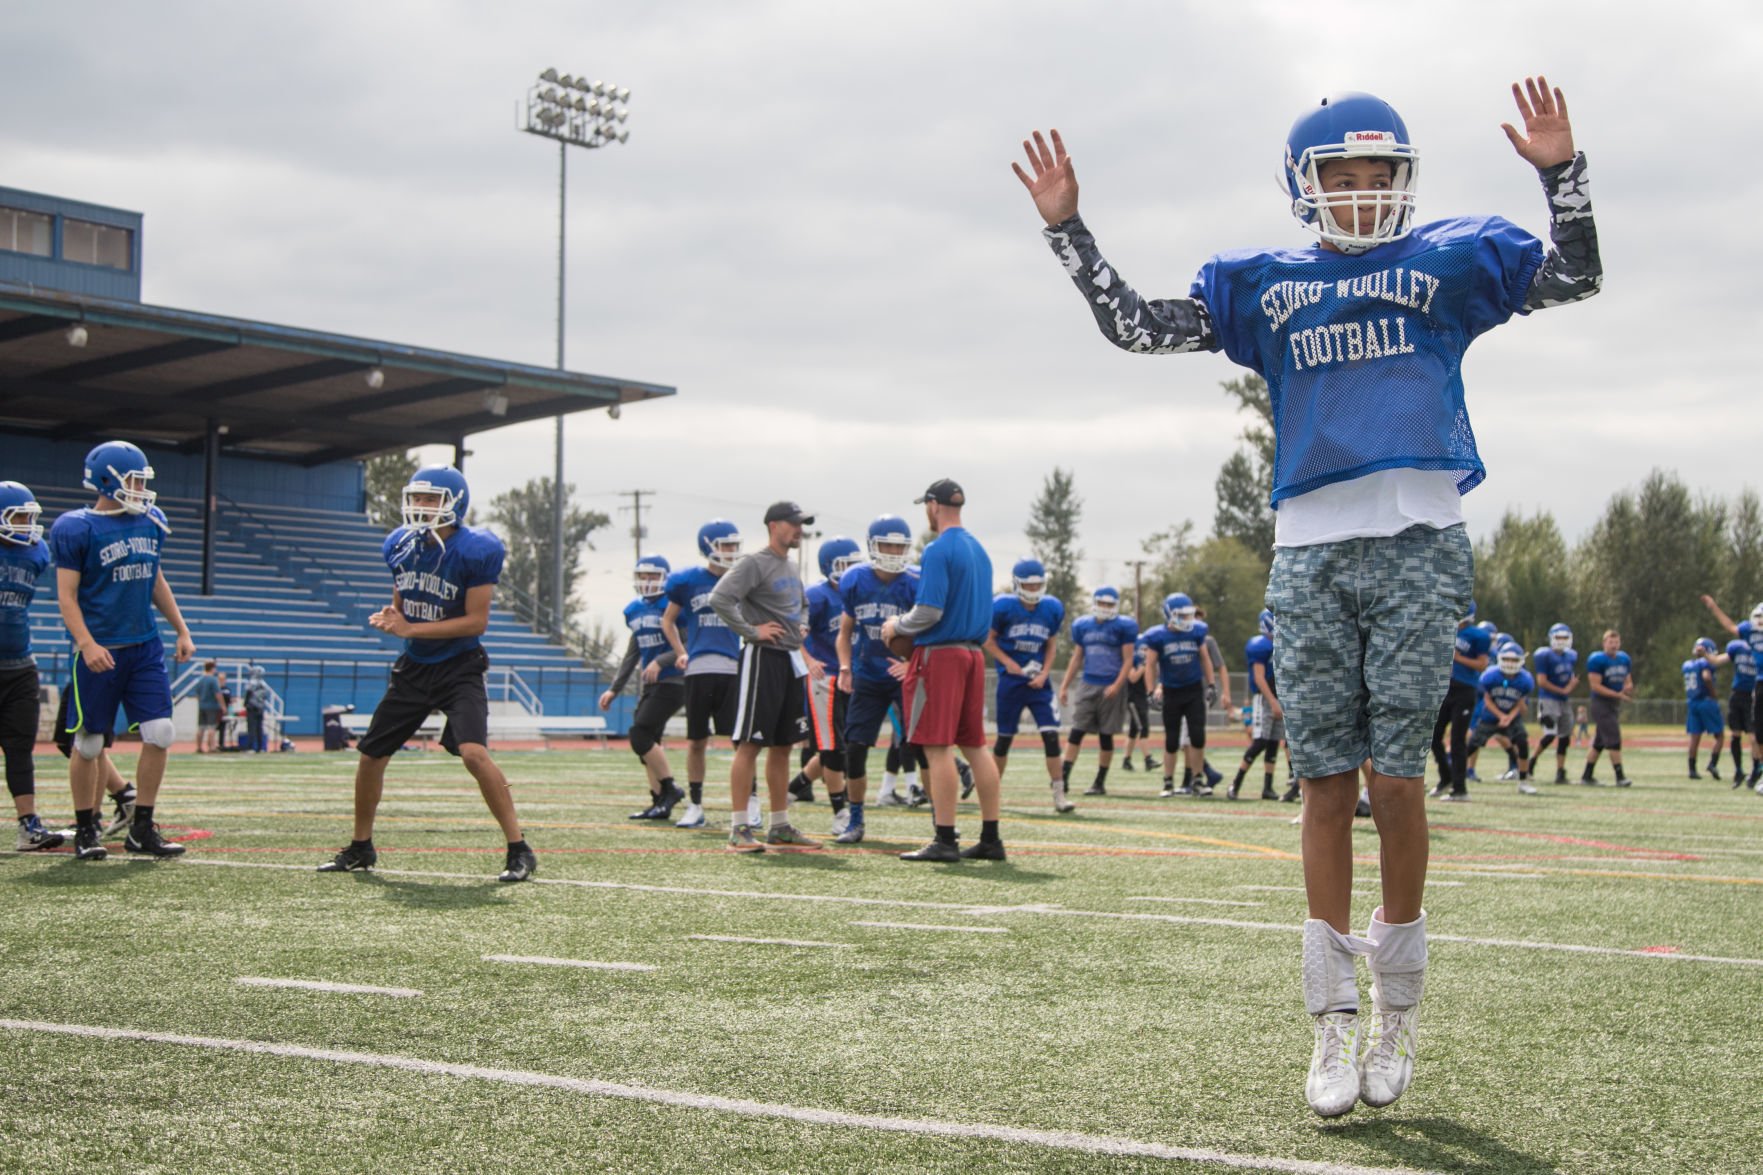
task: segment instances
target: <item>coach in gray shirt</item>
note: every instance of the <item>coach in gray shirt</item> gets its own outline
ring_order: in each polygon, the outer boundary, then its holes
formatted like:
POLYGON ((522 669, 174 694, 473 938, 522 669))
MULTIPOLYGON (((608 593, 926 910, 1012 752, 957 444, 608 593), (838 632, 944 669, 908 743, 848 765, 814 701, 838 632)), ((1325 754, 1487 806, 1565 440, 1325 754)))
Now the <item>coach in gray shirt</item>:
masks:
POLYGON ((718 581, 709 604, 727 626, 743 638, 731 781, 732 823, 729 849, 744 852, 762 851, 766 845, 819 848, 790 825, 787 810, 792 745, 809 737, 804 677, 819 666, 800 653, 809 616, 804 587, 791 553, 799 548, 804 525, 814 522, 795 502, 775 502, 765 513, 768 543, 764 549, 747 555, 718 581), (747 816, 760 746, 767 747, 766 780, 770 801, 770 827, 762 844, 747 816))

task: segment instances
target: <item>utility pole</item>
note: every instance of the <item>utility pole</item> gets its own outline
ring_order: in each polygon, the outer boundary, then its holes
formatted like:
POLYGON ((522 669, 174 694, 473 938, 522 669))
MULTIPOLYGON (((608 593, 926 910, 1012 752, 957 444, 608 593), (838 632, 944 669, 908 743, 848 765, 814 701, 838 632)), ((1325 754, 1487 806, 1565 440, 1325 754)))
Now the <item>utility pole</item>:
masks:
POLYGON ((1142 629, 1144 622, 1142 592, 1142 572, 1148 561, 1140 559, 1128 561, 1128 566, 1132 567, 1134 572, 1134 589, 1135 619, 1142 629))
POLYGON ((643 498, 655 496, 656 491, 640 489, 621 492, 620 496, 629 497, 632 501, 632 505, 619 507, 620 512, 630 511, 633 515, 633 524, 631 530, 634 548, 635 561, 640 561, 642 557, 642 545, 645 535, 642 525, 643 498))

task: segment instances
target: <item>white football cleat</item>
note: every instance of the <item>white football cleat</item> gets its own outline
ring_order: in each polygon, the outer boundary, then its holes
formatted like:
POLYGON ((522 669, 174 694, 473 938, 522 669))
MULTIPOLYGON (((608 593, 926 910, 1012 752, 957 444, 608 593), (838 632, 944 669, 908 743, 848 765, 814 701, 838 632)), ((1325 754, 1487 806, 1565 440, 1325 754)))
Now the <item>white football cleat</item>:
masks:
POLYGON ((1418 1008, 1394 1009, 1377 1006, 1378 990, 1373 984, 1374 1005, 1370 1024, 1364 1032, 1365 1048, 1360 1060, 1360 1096, 1369 1107, 1386 1107, 1399 1098, 1412 1080, 1417 1041, 1418 1008))
POLYGON ((845 832, 850 824, 850 812, 848 807, 834 815, 831 824, 831 835, 837 836, 845 832))
POLYGON ((747 823, 755 828, 762 828, 760 801, 756 793, 750 797, 747 807, 747 823))
POLYGON ((676 827, 687 829, 703 828, 706 823, 703 805, 691 802, 680 820, 676 822, 676 827))
POLYGON ((1315 1043, 1306 1085, 1306 1098, 1314 1112, 1325 1118, 1339 1117, 1351 1111, 1361 1097, 1361 1078, 1357 1052, 1359 1034, 1358 1015, 1350 1012, 1332 1012, 1313 1016, 1315 1043))

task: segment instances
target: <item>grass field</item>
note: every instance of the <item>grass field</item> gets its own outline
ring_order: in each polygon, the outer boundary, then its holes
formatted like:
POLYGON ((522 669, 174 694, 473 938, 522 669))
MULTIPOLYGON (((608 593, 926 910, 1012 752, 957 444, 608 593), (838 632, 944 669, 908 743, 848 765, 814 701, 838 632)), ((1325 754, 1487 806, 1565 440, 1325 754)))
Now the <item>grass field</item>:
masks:
MULTIPOLYGON (((908 867, 893 856, 927 839, 925 813, 875 810, 861 848, 743 857, 725 854, 726 784, 711 783, 713 828, 695 833, 625 821, 644 791, 628 752, 504 754, 540 868, 536 884, 498 886, 499 840, 468 778, 444 753, 401 754, 390 769, 375 875, 316 876, 311 869, 347 840, 352 755, 177 756, 158 811, 191 849, 182 861, 77 863, 59 854, 1 858, 0 1169, 176 1171, 931 1170, 1140 1171, 1396 1169, 1495 1172, 1763 1171, 1763 798, 1716 782, 1688 783, 1679 752, 1631 752, 1632 790, 1545 786, 1534 800, 1484 782, 1470 805, 1434 805, 1430 968, 1416 1084, 1396 1106, 1323 1124, 1302 1100, 1311 1039, 1296 976, 1302 897, 1292 805, 1156 797, 1153 779, 1115 771, 1108 797, 1056 818, 1025 755, 1007 777, 1007 863, 908 867), (347 993, 240 983, 242 977, 368 985, 421 994, 347 993), (646 971, 485 961, 496 955, 641 965, 646 971)), ((1360 821, 1361 926, 1375 904, 1376 835, 1360 821)), ((61 760, 39 759, 45 813, 66 818, 61 760)), ((823 802, 797 821, 818 835, 830 819, 823 802)))

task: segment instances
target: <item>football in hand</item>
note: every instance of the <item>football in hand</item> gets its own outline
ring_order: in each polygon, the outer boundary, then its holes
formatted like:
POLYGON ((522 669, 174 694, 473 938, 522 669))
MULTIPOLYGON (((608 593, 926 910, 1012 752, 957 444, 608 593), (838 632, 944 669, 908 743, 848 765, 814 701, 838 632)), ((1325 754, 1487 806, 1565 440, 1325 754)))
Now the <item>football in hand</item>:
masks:
POLYGON ((910 659, 914 646, 914 637, 908 634, 895 632, 887 646, 890 653, 894 656, 901 659, 910 659))

